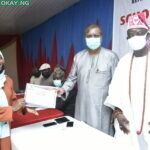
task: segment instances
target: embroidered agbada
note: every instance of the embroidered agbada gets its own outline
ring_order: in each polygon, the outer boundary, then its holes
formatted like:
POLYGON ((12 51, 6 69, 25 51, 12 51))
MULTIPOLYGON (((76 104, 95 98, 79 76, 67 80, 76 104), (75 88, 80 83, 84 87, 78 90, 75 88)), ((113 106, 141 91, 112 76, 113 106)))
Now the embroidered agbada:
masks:
MULTIPOLYGON (((150 73, 150 58, 149 58, 148 62, 147 75, 146 99, 145 110, 144 120, 144 124, 142 132, 139 136, 135 133, 140 130, 141 125, 142 121, 143 103, 144 87, 145 74, 146 56, 140 57, 134 57, 132 66, 131 77, 131 100, 130 102, 129 93, 129 76, 132 53, 129 53, 123 57, 118 64, 118 65, 115 71, 109 90, 109 95, 105 101, 105 105, 110 107, 112 108, 116 107, 120 108, 125 116, 129 121, 129 126, 130 132, 128 135, 123 133, 120 129, 117 120, 115 120, 115 137, 119 140, 121 140, 125 142, 129 145, 133 145, 133 150, 150 150, 150 135, 149 133, 150 129, 150 125, 148 124, 150 121, 150 108, 149 110, 150 104, 150 77, 149 79, 150 73)), ((149 56, 150 57, 150 53, 149 56)))
POLYGON ((113 135, 113 130, 110 122, 111 118, 111 113, 112 113, 111 109, 103 104, 104 101, 108 94, 108 88, 112 78, 113 73, 118 62, 118 57, 111 51, 104 48, 101 48, 101 50, 99 54, 95 56, 91 56, 88 51, 89 50, 84 50, 78 53, 74 58, 74 60, 71 71, 67 80, 64 84, 63 87, 66 91, 70 91, 74 86, 77 81, 78 89, 78 91, 76 99, 75 112, 75 118, 77 119, 85 122, 93 127, 98 129, 108 134, 113 135))

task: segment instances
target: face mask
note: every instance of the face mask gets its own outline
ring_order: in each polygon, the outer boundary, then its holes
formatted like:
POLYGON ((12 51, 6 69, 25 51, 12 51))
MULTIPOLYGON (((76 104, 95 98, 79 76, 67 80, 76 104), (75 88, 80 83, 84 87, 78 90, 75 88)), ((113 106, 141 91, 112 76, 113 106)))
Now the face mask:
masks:
POLYGON ((42 72, 42 76, 45 78, 48 78, 51 74, 51 72, 49 71, 45 72, 42 72))
POLYGON ((129 45, 132 49, 136 51, 137 50, 139 50, 145 47, 147 41, 146 40, 146 35, 148 34, 146 34, 142 36, 134 36, 129 39, 128 40, 129 45))
POLYGON ((62 83, 61 84, 61 80, 53 80, 54 86, 59 87, 61 87, 62 83))
POLYGON ((86 39, 86 44, 89 49, 94 50, 95 50, 101 46, 101 38, 100 37, 96 38, 92 37, 93 38, 86 38, 85 41, 86 39))

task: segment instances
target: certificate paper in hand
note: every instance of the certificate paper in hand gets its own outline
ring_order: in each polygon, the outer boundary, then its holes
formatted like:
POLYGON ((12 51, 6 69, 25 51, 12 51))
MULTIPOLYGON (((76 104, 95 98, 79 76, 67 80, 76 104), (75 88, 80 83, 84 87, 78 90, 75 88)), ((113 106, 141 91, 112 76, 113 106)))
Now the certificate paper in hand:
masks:
POLYGON ((25 96, 25 98, 24 96, 26 102, 28 106, 35 107, 53 108, 57 107, 56 106, 56 98, 57 94, 56 92, 57 88, 50 86, 43 86, 31 84, 27 83, 26 85, 25 96))

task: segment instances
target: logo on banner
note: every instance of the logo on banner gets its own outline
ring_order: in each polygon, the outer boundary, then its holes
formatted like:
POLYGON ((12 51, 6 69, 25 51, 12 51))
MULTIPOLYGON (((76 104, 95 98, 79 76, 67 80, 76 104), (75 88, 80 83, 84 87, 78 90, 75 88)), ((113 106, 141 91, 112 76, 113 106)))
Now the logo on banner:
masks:
MULTIPOLYGON (((129 17, 137 13, 141 13, 140 12, 144 13, 145 17, 148 19, 150 16, 150 11, 148 9, 144 9, 144 10, 133 13, 128 14, 123 16, 121 16, 120 21, 120 25, 123 25, 128 22, 129 17)), ((135 19, 135 21, 136 21, 136 20, 135 19)))
POLYGON ((132 0, 132 4, 142 1, 144 0, 132 0))

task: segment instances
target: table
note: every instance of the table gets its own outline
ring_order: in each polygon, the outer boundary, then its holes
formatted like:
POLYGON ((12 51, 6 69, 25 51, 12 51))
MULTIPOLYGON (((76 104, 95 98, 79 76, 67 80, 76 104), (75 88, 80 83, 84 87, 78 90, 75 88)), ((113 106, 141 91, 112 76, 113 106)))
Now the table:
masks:
POLYGON ((37 116, 27 112, 26 115, 19 114, 18 112, 13 112, 13 121, 11 123, 11 128, 21 127, 22 126, 31 124, 36 123, 38 122, 47 120, 63 116, 64 114, 63 112, 57 109, 49 109, 51 108, 48 109, 38 110, 39 115, 37 116))
POLYGON ((77 120, 71 117, 67 116, 66 116, 69 120, 74 121, 74 126, 72 127, 66 127, 66 122, 64 123, 48 127, 43 127, 43 124, 46 123, 52 122, 55 120, 53 119, 25 126, 12 129, 11 128, 11 132, 12 150, 114 150, 133 150, 128 147, 125 147, 128 145, 123 145, 123 143, 119 143, 112 137, 100 131, 89 126, 83 122, 77 120))

